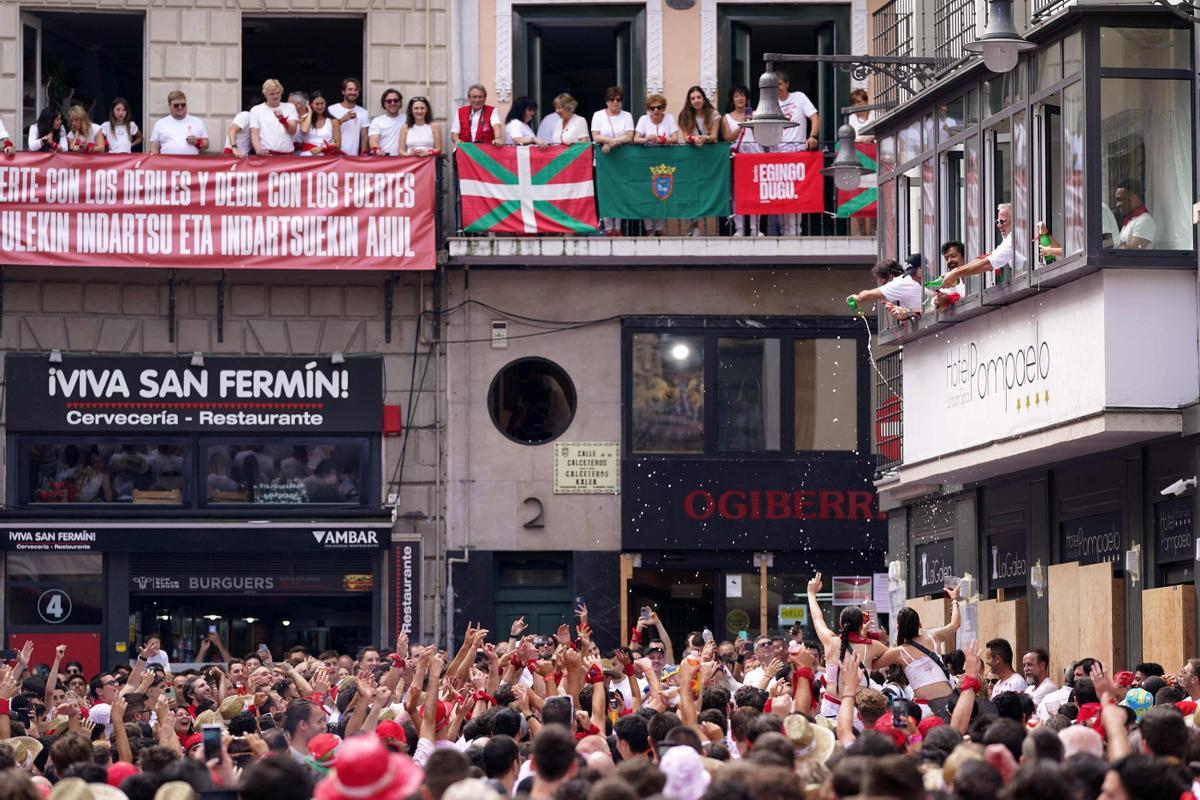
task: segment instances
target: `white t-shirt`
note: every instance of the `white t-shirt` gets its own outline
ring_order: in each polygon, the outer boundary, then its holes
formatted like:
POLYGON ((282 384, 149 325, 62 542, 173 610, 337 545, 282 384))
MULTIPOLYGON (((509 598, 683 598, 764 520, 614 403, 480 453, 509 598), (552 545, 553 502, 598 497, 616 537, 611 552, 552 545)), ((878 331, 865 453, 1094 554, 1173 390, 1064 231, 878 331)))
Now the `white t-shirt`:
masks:
POLYGON ((732 138, 730 145, 731 149, 735 149, 739 152, 761 152, 761 148, 755 141, 752 127, 742 127, 742 122, 740 122, 730 114, 725 114, 724 118, 732 138))
POLYGON ((92 124, 86 136, 72 131, 68 131, 67 138, 68 147, 77 142, 82 142, 81 146, 81 150, 89 144, 95 146, 97 140, 97 136, 100 131, 99 126, 92 124))
POLYGON ((1063 686, 1047 694, 1037 708, 1037 715, 1040 720, 1044 721, 1048 719, 1056 713, 1062 705, 1068 701, 1073 690, 1070 686, 1063 686))
POLYGON ((1015 672, 1007 678, 999 681, 993 686, 992 693, 992 697, 1004 692, 1024 693, 1028 687, 1028 685, 1023 676, 1019 672, 1015 672))
POLYGON ((1014 256, 1014 249, 1012 232, 1002 240, 1002 242, 987 257, 993 269, 998 270, 1008 266, 1012 264, 1014 256))
POLYGON ((140 132, 136 122, 131 120, 126 123, 114 127, 109 120, 101 124, 100 129, 106 140, 107 152, 112 153, 132 153, 132 139, 140 132))
POLYGON ((674 115, 665 111, 662 123, 656 125, 647 114, 642 115, 637 124, 635 132, 651 139, 660 140, 664 137, 666 142, 672 142, 679 130, 674 115))
POLYGON ((630 112, 622 110, 615 116, 610 115, 603 109, 593 115, 591 123, 591 130, 594 135, 599 135, 609 138, 618 138, 625 133, 634 129, 634 121, 630 112))
MULTIPOLYGON (((478 130, 483 114, 483 108, 477 111, 471 110, 469 117, 470 132, 472 136, 472 140, 475 141, 478 130)), ((502 126, 501 118, 497 109, 493 107, 490 122, 494 129, 502 126)), ((451 127, 451 133, 456 134, 461 134, 461 128, 457 111, 453 116, 451 127)))
POLYGON ((1152 247, 1156 233, 1156 225, 1151 215, 1147 212, 1132 218, 1122 226, 1118 238, 1118 244, 1127 245, 1134 238, 1146 240, 1152 247))
POLYGON ((506 145, 512 145, 516 144, 516 138, 522 138, 530 139, 536 136, 529 125, 517 119, 508 122, 504 129, 504 141, 506 145))
MULTIPOLYGON (((37 124, 33 123, 28 130, 28 150, 33 151, 39 151, 43 149, 41 141, 37 134, 37 124)), ((58 130, 58 143, 59 149, 65 150, 67 145, 65 125, 58 130)))
POLYGON ((1045 677, 1042 682, 1035 687, 1031 686, 1027 686, 1026 693, 1030 695, 1035 705, 1039 704, 1050 694, 1058 689, 1057 685, 1049 677, 1045 677))
POLYGON ((875 121, 876 117, 875 110, 867 111, 866 119, 860 119, 858 113, 850 113, 847 118, 847 123, 851 126, 855 133, 857 139, 862 137, 862 129, 875 121))
POLYGON ((251 130, 258 129, 260 148, 265 152, 280 154, 289 154, 294 152, 293 136, 280 122, 276 115, 282 116, 286 121, 299 123, 298 114, 294 105, 289 102, 281 102, 277 107, 271 108, 265 103, 258 104, 250 109, 249 125, 251 130))
POLYGON ((543 118, 537 130, 537 137, 547 142, 553 142, 555 126, 560 119, 557 114, 552 112, 543 118))
POLYGON ((905 274, 896 277, 881 286, 880 290, 888 301, 896 305, 912 310, 921 310, 924 295, 923 286, 910 275, 905 274))
MULTIPOLYGON (((239 130, 236 136, 236 146, 241 153, 246 154, 250 154, 251 142, 249 125, 250 111, 241 111, 235 116, 231 122, 231 126, 237 126, 239 130)), ((231 149, 233 146, 229 140, 227 130, 224 145, 224 149, 231 149)))
POLYGON ((369 127, 370 121, 369 115, 365 108, 357 105, 352 109, 348 109, 339 102, 328 107, 327 113, 335 119, 341 121, 341 134, 342 138, 341 149, 344 154, 352 156, 359 154, 361 131, 369 127))
POLYGON ((395 156, 399 155, 400 131, 406 120, 404 115, 398 114, 394 117, 383 114, 373 118, 369 126, 368 139, 378 136, 379 140, 379 145, 384 155, 395 156))
POLYGON ((574 114, 565 122, 556 114, 555 123, 550 137, 545 140, 551 144, 571 144, 590 141, 586 122, 581 116, 574 114))
POLYGON ((180 155, 196 155, 201 151, 194 145, 188 144, 186 140, 188 136, 194 136, 198 139, 208 139, 208 134, 202 120, 190 114, 181 119, 177 119, 170 115, 162 118, 156 122, 152 130, 151 141, 158 142, 161 154, 180 155))
POLYGON ((787 118, 797 123, 795 127, 786 129, 781 133, 781 144, 790 143, 805 143, 808 137, 808 118, 817 113, 817 109, 806 95, 802 92, 791 92, 786 99, 780 102, 781 111, 787 118))

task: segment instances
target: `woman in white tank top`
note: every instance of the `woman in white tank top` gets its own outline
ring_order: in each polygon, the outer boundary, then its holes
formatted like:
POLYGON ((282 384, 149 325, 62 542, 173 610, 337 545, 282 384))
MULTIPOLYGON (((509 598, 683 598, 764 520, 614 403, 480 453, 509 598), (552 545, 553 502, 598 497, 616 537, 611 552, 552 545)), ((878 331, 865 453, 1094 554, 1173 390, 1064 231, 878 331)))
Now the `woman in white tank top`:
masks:
POLYGON ((896 615, 897 646, 891 648, 875 662, 875 668, 883 668, 896 663, 902 666, 915 700, 921 706, 925 716, 941 713, 954 688, 951 677, 937 653, 944 643, 952 643, 960 624, 960 614, 958 602, 958 587, 949 593, 952 604, 951 618, 947 626, 922 631, 919 614, 912 608, 903 608, 896 615))
POLYGON ((837 718, 840 703, 840 664, 849 651, 855 652, 861 662, 863 674, 859 680, 864 687, 870 684, 868 673, 889 649, 882 642, 867 638, 863 633, 866 620, 863 612, 858 606, 850 606, 843 609, 839 618, 839 629, 835 632, 827 626, 817 598, 822 586, 821 573, 817 573, 808 584, 808 600, 810 613, 815 631, 825 649, 826 683, 821 699, 821 716, 837 718))
POLYGON ((299 127, 301 146, 300 155, 306 156, 329 155, 339 155, 341 142, 340 122, 328 114, 327 100, 321 91, 314 91, 309 101, 310 112, 301 119, 299 127))
POLYGON ((439 154, 441 149, 441 133, 440 126, 433 122, 429 103, 426 98, 417 96, 410 99, 407 109, 407 119, 400 132, 400 154, 415 156, 434 156, 439 154))

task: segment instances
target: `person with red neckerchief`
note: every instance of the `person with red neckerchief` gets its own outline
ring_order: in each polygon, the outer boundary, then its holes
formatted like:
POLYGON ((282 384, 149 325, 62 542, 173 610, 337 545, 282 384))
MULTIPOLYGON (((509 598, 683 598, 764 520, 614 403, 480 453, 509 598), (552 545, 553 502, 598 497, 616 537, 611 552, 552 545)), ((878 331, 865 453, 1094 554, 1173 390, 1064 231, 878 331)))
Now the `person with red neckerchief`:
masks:
MULTIPOLYGON (((839 617, 838 631, 831 630, 826 623, 817 596, 823 586, 821 573, 817 573, 807 584, 807 596, 814 629, 825 650, 826 668, 826 686, 821 698, 821 715, 836 718, 841 701, 841 684, 840 664, 851 650, 859 657, 864 676, 875 667, 876 663, 889 650, 885 644, 864 634, 867 617, 859 606, 849 606, 843 609, 839 617)), ((863 681, 863 685, 869 685, 869 679, 863 681)))
POLYGON ((1147 249, 1152 248, 1156 234, 1156 225, 1144 202, 1142 184, 1136 179, 1128 178, 1118 183, 1114 191, 1115 209, 1121 225, 1116 244, 1117 249, 1147 249))

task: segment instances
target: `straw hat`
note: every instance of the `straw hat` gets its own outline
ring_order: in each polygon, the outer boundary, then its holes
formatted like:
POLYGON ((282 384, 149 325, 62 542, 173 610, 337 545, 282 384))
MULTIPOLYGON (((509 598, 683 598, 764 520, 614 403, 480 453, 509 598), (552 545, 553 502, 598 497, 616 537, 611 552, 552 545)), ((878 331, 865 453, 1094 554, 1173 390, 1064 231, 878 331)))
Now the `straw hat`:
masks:
POLYGON ((815 761, 823 764, 832 753, 836 742, 833 733, 823 726, 815 725, 801 714, 791 714, 784 719, 784 732, 796 751, 795 757, 797 761, 815 761))

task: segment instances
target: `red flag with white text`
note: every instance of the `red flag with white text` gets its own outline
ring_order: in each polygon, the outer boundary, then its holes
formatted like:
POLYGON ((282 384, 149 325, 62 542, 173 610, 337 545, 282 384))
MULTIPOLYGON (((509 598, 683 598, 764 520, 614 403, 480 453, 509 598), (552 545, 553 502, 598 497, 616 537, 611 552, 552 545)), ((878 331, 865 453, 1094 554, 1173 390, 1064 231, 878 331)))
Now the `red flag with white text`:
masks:
POLYGON ((752 214, 792 214, 824 211, 824 177, 821 173, 823 154, 817 151, 774 153, 737 153, 734 157, 734 213, 739 215, 752 214))

